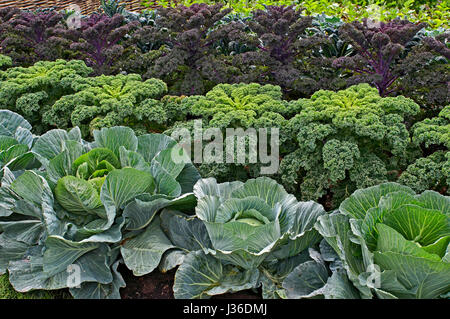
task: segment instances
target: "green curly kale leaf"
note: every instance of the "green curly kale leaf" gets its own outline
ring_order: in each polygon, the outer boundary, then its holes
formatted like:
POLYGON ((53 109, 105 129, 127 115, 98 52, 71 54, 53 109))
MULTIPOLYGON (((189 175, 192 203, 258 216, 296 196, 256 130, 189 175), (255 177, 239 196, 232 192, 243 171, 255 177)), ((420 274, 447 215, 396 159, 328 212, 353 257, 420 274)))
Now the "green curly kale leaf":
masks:
POLYGON ((343 196, 347 196, 356 188, 366 187, 387 181, 391 158, 407 158, 410 144, 409 134, 405 124, 405 119, 419 112, 419 106, 411 100, 403 97, 380 97, 376 89, 372 88, 367 84, 361 84, 337 92, 321 90, 317 92, 309 99, 301 99, 294 102, 300 110, 296 116, 290 119, 286 130, 297 143, 297 150, 284 157, 280 165, 281 179, 288 191, 295 192, 303 199, 312 199, 316 200, 332 193, 336 202, 343 196))
POLYGON ((52 107, 45 115, 44 119, 48 124, 63 128, 78 126, 82 129, 83 136, 87 136, 95 129, 120 125, 127 125, 136 129, 143 134, 153 130, 158 130, 165 125, 168 119, 163 104, 159 99, 167 92, 167 87, 164 82, 156 79, 142 80, 140 75, 131 74, 129 75, 105 76, 106 75, 90 78, 86 78, 74 85, 76 93, 62 97, 52 107))
POLYGON ((207 120, 210 127, 226 128, 229 127, 240 127, 244 128, 255 127, 268 127, 254 124, 264 124, 277 122, 282 125, 284 119, 283 115, 289 115, 289 109, 286 102, 282 100, 282 93, 279 86, 241 83, 242 84, 220 84, 216 86, 203 97, 197 98, 190 109, 193 116, 200 116, 207 120))
POLYGON ((4 70, 12 66, 12 59, 10 57, 3 55, 0 54, 0 70, 4 70))
POLYGON ((449 192, 450 176, 450 154, 449 150, 450 144, 450 105, 448 105, 439 113, 439 117, 429 118, 417 123, 412 127, 413 135, 413 142, 422 145, 424 155, 431 154, 418 159, 405 170, 399 178, 399 182, 409 186, 417 192, 421 192, 430 189, 436 190, 443 193, 449 192))
POLYGON ((63 60, 58 60, 54 62, 41 61, 28 68, 19 67, 11 68, 5 71, 0 71, 0 104, 4 108, 18 113, 25 117, 30 123, 36 133, 41 133, 49 129, 48 123, 43 123, 42 117, 60 97, 74 92, 72 84, 78 80, 89 75, 93 70, 86 66, 83 61, 73 60, 68 62, 63 60))
POLYGON ((439 116, 430 119, 426 119, 421 122, 417 123, 413 126, 413 140, 418 143, 424 144, 427 148, 433 145, 437 145, 444 146, 449 149, 450 145, 450 105, 447 105, 439 114, 439 116))
MULTIPOLYGON (((165 134, 171 134, 176 128, 187 128, 191 133, 195 123, 186 119, 202 119, 203 138, 204 147, 215 138, 207 137, 206 129, 212 128, 221 130, 223 136, 223 140, 226 144, 227 129, 242 129, 244 134, 249 133, 245 138, 245 147, 248 152, 250 135, 254 133, 258 136, 259 129, 268 128, 267 134, 271 134, 270 128, 278 128, 280 132, 280 142, 284 143, 286 134, 281 133, 288 123, 287 119, 294 114, 296 105, 291 104, 283 100, 280 86, 262 85, 256 83, 242 84, 220 84, 216 86, 204 96, 189 96, 182 100, 181 105, 182 113, 188 111, 184 122, 177 124, 165 134)), ((238 163, 237 147, 235 147, 235 163, 228 163, 226 159, 226 152, 223 153, 223 163, 204 162, 198 167, 204 177, 214 177, 221 181, 229 180, 231 176, 239 180, 245 180, 251 177, 259 177, 261 164, 251 162, 246 154, 245 163, 238 163)))

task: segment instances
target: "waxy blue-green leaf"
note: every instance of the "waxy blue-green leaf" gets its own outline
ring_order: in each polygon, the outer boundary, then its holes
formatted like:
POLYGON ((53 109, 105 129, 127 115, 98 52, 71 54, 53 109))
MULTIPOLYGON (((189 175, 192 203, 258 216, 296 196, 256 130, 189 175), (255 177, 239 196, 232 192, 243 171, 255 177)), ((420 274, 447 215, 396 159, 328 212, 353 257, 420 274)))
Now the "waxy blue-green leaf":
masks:
POLYGON ((429 260, 431 259, 416 256, 406 255, 402 253, 392 252, 388 251, 384 252, 375 251, 374 254, 375 263, 384 269, 394 270, 399 280, 411 294, 413 298, 422 299, 431 299, 436 298, 440 295, 450 290, 450 264, 446 262, 429 260))
POLYGON ((49 160, 49 163, 47 169, 48 178, 52 183, 56 184, 60 178, 65 176, 72 175, 73 171, 73 165, 74 161, 82 155, 84 148, 82 144, 76 141, 66 141, 65 145, 65 149, 59 154, 53 158, 49 160))
POLYGON ((151 169, 151 173, 155 180, 156 188, 156 192, 162 194, 169 196, 175 197, 181 195, 181 186, 174 177, 169 174, 161 165, 159 162, 152 162, 151 169))
POLYGON ((5 273, 7 268, 10 261, 19 260, 23 258, 29 248, 29 244, 15 240, 15 237, 10 238, 3 232, 0 236, 0 275, 5 273))
POLYGON ((34 137, 30 130, 22 127, 18 127, 14 135, 14 137, 20 145, 21 144, 28 146, 28 147, 30 150, 33 145, 34 141, 34 137))
POLYGON ((318 217, 325 213, 322 206, 311 202, 303 203, 298 203, 295 197, 289 194, 276 181, 266 177, 248 180, 244 183, 238 182, 218 184, 215 179, 211 178, 200 180, 193 188, 198 201, 195 211, 198 218, 204 221, 217 258, 234 264, 247 269, 258 267, 267 258, 283 259, 294 256, 320 240, 320 236, 314 228, 314 224, 318 217))
POLYGON ((164 149, 168 149, 176 145, 176 141, 170 137, 166 135, 162 134, 146 134, 138 137, 138 145, 137 152, 141 154, 144 158, 146 162, 150 163, 157 154, 164 149))
POLYGON ((234 292, 257 287, 258 282, 259 272, 255 269, 243 271, 231 265, 225 266, 217 259, 210 255, 205 255, 203 251, 195 251, 188 254, 185 258, 183 264, 179 267, 175 276, 174 291, 174 295, 176 299, 207 299, 211 296, 228 292, 234 292))
POLYGON ((122 145, 119 149, 120 157, 120 163, 121 167, 130 167, 143 171, 150 171, 150 165, 147 163, 142 155, 136 152, 126 150, 122 145))
POLYGON ((127 267, 132 270, 135 276, 141 276, 151 272, 157 268, 161 260, 162 256, 167 250, 175 247, 165 235, 160 226, 160 220, 157 216, 148 227, 140 234, 130 239, 127 239, 121 247, 121 253, 127 267))
POLYGON ((225 223, 215 223, 205 222, 209 235, 215 249, 226 253, 238 250, 245 250, 251 253, 258 254, 276 242, 281 236, 278 222, 271 222, 265 225, 257 226, 256 227, 248 224, 237 221, 232 221, 225 223))
POLYGON ((176 179, 179 184, 180 185, 182 194, 186 193, 190 193, 193 192, 194 185, 195 185, 197 181, 201 179, 201 177, 198 171, 192 163, 187 163, 176 179))
POLYGON ((113 279, 111 283, 107 284, 103 284, 99 282, 85 282, 81 284, 79 288, 71 288, 70 292, 75 299, 120 299, 121 297, 119 291, 119 289, 126 286, 125 282, 120 274, 117 269, 119 264, 119 260, 111 266, 112 270, 113 279))
POLYGON ((83 255, 100 247, 100 244, 95 242, 74 242, 59 236, 49 236, 45 242, 46 248, 44 255, 44 271, 50 276, 54 275, 62 271, 66 270, 67 266, 74 262, 83 255))
POLYGON ((0 149, 0 165, 7 165, 12 170, 16 170, 25 169, 27 166, 34 158, 33 154, 29 153, 29 149, 27 145, 20 144, 16 144, 2 151, 0 149))
POLYGON ((25 216, 30 216, 34 218, 41 219, 46 226, 47 232, 58 235, 61 234, 64 228, 64 224, 58 219, 54 210, 54 199, 50 188, 46 180, 32 171, 26 171, 11 183, 11 188, 20 198, 15 201, 15 206, 14 211, 25 216))
POLYGON ((20 115, 11 111, 7 110, 0 110, 0 135, 9 136, 14 136, 18 128, 21 127, 24 129, 31 131, 32 127, 31 124, 20 115))
POLYGON ((27 171, 19 177, 11 184, 11 188, 15 193, 26 201, 38 206, 42 205, 42 198, 44 193, 47 192, 51 195, 50 191, 46 189, 45 185, 43 182, 42 178, 35 173, 31 171, 27 171))
POLYGON ((14 241, 21 242, 30 245, 38 244, 40 239, 43 235, 45 229, 44 225, 40 219, 27 219, 29 220, 9 221, 0 222, 0 226, 4 232, 2 234, 10 238, 14 238, 14 241))
POLYGON ((10 262, 8 269, 10 282, 15 289, 20 292, 25 292, 36 289, 55 290, 70 287, 87 282, 97 282, 105 284, 111 283, 113 279, 108 262, 109 247, 102 245, 96 249, 83 255, 56 274, 52 275, 44 271, 45 257, 42 256, 42 247, 36 247, 24 258, 20 260, 10 262))
POLYGON ((361 247, 354 242, 348 217, 339 213, 335 213, 324 215, 319 217, 315 225, 315 227, 318 231, 339 256, 342 262, 344 267, 348 273, 351 280, 356 278, 361 273, 365 271, 365 267, 362 255, 361 247))
POLYGON ((109 128, 103 128, 100 130, 94 130, 93 134, 96 146, 110 149, 115 155, 118 159, 120 156, 120 152, 119 150, 121 146, 130 151, 137 151, 138 145, 138 140, 134 132, 131 128, 127 127, 119 126, 109 128))
POLYGON ((280 203, 289 195, 280 184, 279 185, 276 181, 266 177, 260 177, 246 182, 240 187, 232 191, 232 197, 240 198, 244 198, 253 196, 258 197, 265 201, 270 207, 274 207, 276 203, 280 203))
POLYGON ((170 249, 164 253, 159 264, 158 269, 160 272, 165 273, 177 267, 182 264, 187 254, 187 252, 183 250, 179 249, 170 249))
POLYGON ((309 298, 320 297, 323 293, 323 288, 326 284, 328 279, 328 270, 324 264, 316 261, 308 261, 301 264, 294 269, 294 271, 289 274, 283 282, 283 288, 286 289, 286 294, 289 299, 294 299, 309 298))
POLYGON ((31 149, 33 145, 34 139, 33 135, 30 130, 22 127, 18 127, 14 135, 14 138, 21 144, 25 145, 30 149, 31 149))
POLYGON ((194 194, 185 194, 179 197, 175 198, 160 194, 149 196, 139 196, 125 207, 123 215, 127 220, 127 224, 126 228, 129 230, 137 230, 142 229, 149 225, 155 216, 161 209, 166 208, 185 210, 190 210, 195 206, 196 200, 194 194))
POLYGON ((54 191, 56 199, 62 207, 71 213, 85 215, 96 215, 102 218, 106 217, 103 205, 100 199, 100 196, 95 188, 88 182, 73 176, 65 176, 59 180, 54 191))
POLYGON ((296 205, 294 205, 293 210, 289 210, 289 213, 285 215, 288 219, 288 227, 286 231, 288 236, 286 236, 280 241, 275 249, 272 253, 272 255, 279 259, 283 259, 296 256, 301 252, 310 247, 321 240, 321 236, 314 227, 316 222, 319 217, 326 214, 325 210, 322 205, 316 203, 311 201, 306 202, 300 202, 296 205))
POLYGON ((243 182, 237 181, 233 182, 217 183, 216 179, 212 178, 205 178, 207 179, 202 179, 197 182, 194 187, 194 193, 197 198, 201 198, 209 196, 214 196, 220 198, 221 202, 231 197, 232 192, 243 185, 243 182))
POLYGON ((154 162, 158 162, 164 170, 172 176, 172 177, 177 178, 187 163, 191 163, 189 157, 185 150, 176 144, 172 148, 161 150, 152 160, 152 164, 154 162))
POLYGON ((153 193, 155 187, 153 178, 149 173, 140 171, 132 168, 125 168, 113 171, 108 174, 102 187, 100 197, 103 204, 106 210, 107 215, 112 225, 114 218, 119 211, 121 209, 128 203, 139 195, 146 193, 153 193))
POLYGON ((341 203, 339 209, 342 213, 346 214, 355 218, 364 218, 368 210, 373 207, 378 207, 381 198, 389 193, 400 191, 414 195, 414 191, 408 187, 395 183, 385 183, 379 185, 355 191, 352 195, 341 203))
POLYGON ((337 270, 339 271, 334 271, 330 278, 329 277, 327 283, 322 290, 323 296, 324 294, 325 299, 360 299, 361 296, 358 290, 354 287, 352 283, 348 278, 344 270, 337 270))
POLYGON ((161 226, 172 243, 176 246, 186 251, 193 251, 211 248, 211 242, 205 226, 203 222, 195 216, 187 215, 171 209, 164 209, 161 213, 160 217, 161 219, 161 226))
POLYGON ((46 167, 49 165, 50 160, 58 155, 66 149, 66 142, 71 141, 82 142, 79 140, 75 140, 73 136, 69 135, 67 131, 59 129, 56 129, 49 131, 39 137, 36 141, 32 149, 32 151, 36 156, 39 161, 46 167))

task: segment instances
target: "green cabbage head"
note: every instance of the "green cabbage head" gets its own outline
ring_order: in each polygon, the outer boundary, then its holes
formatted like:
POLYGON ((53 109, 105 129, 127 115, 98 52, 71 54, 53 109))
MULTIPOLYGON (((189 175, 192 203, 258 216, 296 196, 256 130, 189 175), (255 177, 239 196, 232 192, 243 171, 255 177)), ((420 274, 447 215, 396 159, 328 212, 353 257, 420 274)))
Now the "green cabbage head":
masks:
POLYGON ((320 217, 316 227, 338 254, 342 261, 349 277, 360 291, 363 297, 370 297, 374 294, 380 298, 437 298, 450 292, 450 198, 433 191, 428 191, 418 194, 408 187, 395 183, 386 183, 356 191, 340 205, 339 212, 320 217))
POLYGON ((256 268, 271 254, 274 258, 281 259, 291 257, 296 255, 320 239, 317 232, 311 227, 318 216, 325 213, 321 205, 311 202, 299 203, 293 195, 287 193, 282 186, 266 176, 244 182, 234 182, 218 184, 214 178, 200 180, 193 188, 198 201, 196 212, 197 217, 205 223, 213 248, 219 259, 225 260, 246 269, 256 268))
MULTIPOLYGON (((263 298, 279 298, 285 295, 282 286, 282 281, 295 267, 312 260, 309 255, 309 248, 316 245, 322 238, 314 227, 318 217, 326 213, 322 206, 314 202, 298 202, 294 196, 288 193, 275 181, 266 176, 241 182, 237 181, 218 184, 214 178, 201 179, 195 185, 193 191, 197 199, 196 216, 190 218, 175 212, 161 212, 163 223, 184 236, 183 240, 188 243, 195 241, 195 245, 188 246, 172 233, 170 237, 179 246, 189 251, 185 256, 175 275, 174 296, 179 299, 206 298, 228 292, 234 292, 249 289, 261 288, 263 298)), ((178 258, 170 255, 166 260, 178 258)))

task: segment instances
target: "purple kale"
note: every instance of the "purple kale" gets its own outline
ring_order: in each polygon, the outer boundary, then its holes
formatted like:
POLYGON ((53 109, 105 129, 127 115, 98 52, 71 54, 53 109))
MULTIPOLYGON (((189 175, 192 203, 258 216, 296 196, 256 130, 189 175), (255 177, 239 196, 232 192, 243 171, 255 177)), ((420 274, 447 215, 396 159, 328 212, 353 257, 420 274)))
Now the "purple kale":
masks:
POLYGON ((2 48, 1 44, 3 40, 7 37, 9 32, 13 30, 11 22, 14 16, 21 12, 20 11, 20 10, 14 7, 7 7, 3 8, 0 8, 0 48, 2 48))
POLYGON ((77 41, 71 45, 71 48, 80 52, 80 57, 84 59, 87 65, 93 68, 96 74, 108 74, 112 73, 112 66, 121 56, 124 51, 124 46, 119 42, 137 26, 137 22, 126 23, 123 16, 119 14, 109 17, 104 14, 93 14, 81 22, 81 28, 79 32, 79 37, 77 41))
MULTIPOLYGON (((28 11, 16 11, 13 16, 9 21, 12 28, 4 40, 1 45, 3 53, 12 57, 15 65, 29 65, 41 60, 45 60, 68 59, 73 58, 73 54, 70 50, 70 31, 63 21, 63 15, 53 10, 41 10, 36 12, 28 11)), ((11 12, 7 15, 11 16, 11 12)))
POLYGON ((149 29, 153 33, 157 32, 165 36, 159 40, 164 42, 168 50, 161 55, 149 69, 144 77, 159 77, 168 83, 171 94, 202 94, 216 84, 229 82, 232 71, 226 58, 217 52, 215 45, 223 36, 231 34, 233 26, 229 25, 215 25, 232 9, 222 9, 223 5, 219 4, 209 6, 205 4, 195 4, 189 7, 179 6, 172 8, 158 8, 157 28, 149 29))
POLYGON ((320 87, 318 79, 314 74, 317 68, 321 68, 321 61, 313 61, 312 56, 313 49, 325 41, 325 38, 317 35, 307 36, 307 29, 312 27, 312 17, 306 17, 301 15, 302 10, 291 6, 267 6, 265 10, 257 10, 253 13, 253 17, 246 22, 253 34, 248 34, 244 42, 251 46, 256 44, 259 50, 252 52, 247 52, 234 56, 233 64, 241 69, 243 75, 237 77, 237 82, 254 82, 275 84, 281 86, 284 92, 291 97, 307 96, 320 87))
POLYGON ((351 79, 352 83, 365 82, 370 83, 377 88, 381 96, 386 96, 394 91, 394 84, 401 74, 397 65, 399 60, 404 53, 406 45, 415 37, 419 30, 425 27, 427 23, 412 23, 406 20, 395 20, 387 22, 380 22, 376 23, 364 18, 362 22, 355 21, 351 23, 344 24, 339 31, 341 38, 351 44, 356 53, 352 56, 339 57, 333 63, 335 67, 347 69, 352 71, 354 75, 351 79))
POLYGON ((412 48, 405 59, 399 63, 398 69, 401 76, 398 81, 398 93, 414 99, 418 104, 422 106, 426 116, 436 116, 444 106, 450 104, 450 74, 449 70, 450 60, 450 50, 445 43, 450 43, 450 32, 446 32, 433 37, 424 37, 420 43, 412 48))

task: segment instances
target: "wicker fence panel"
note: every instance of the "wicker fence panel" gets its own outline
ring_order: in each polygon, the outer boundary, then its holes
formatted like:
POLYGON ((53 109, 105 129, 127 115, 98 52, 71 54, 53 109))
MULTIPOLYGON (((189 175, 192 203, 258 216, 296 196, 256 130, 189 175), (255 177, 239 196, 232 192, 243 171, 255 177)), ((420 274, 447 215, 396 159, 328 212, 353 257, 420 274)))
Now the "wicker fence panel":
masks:
MULTIPOLYGON (((100 0, 0 0, 0 8, 12 6, 17 7, 21 9, 28 9, 49 8, 53 7, 57 10, 62 10, 67 8, 71 5, 75 4, 79 6, 83 14, 88 14, 98 10, 100 6, 100 0)), ((120 2, 125 4, 127 9, 131 11, 140 11, 146 8, 141 4, 142 0, 123 0, 120 2)), ((154 6, 157 6, 157 0, 153 1, 154 6)))

